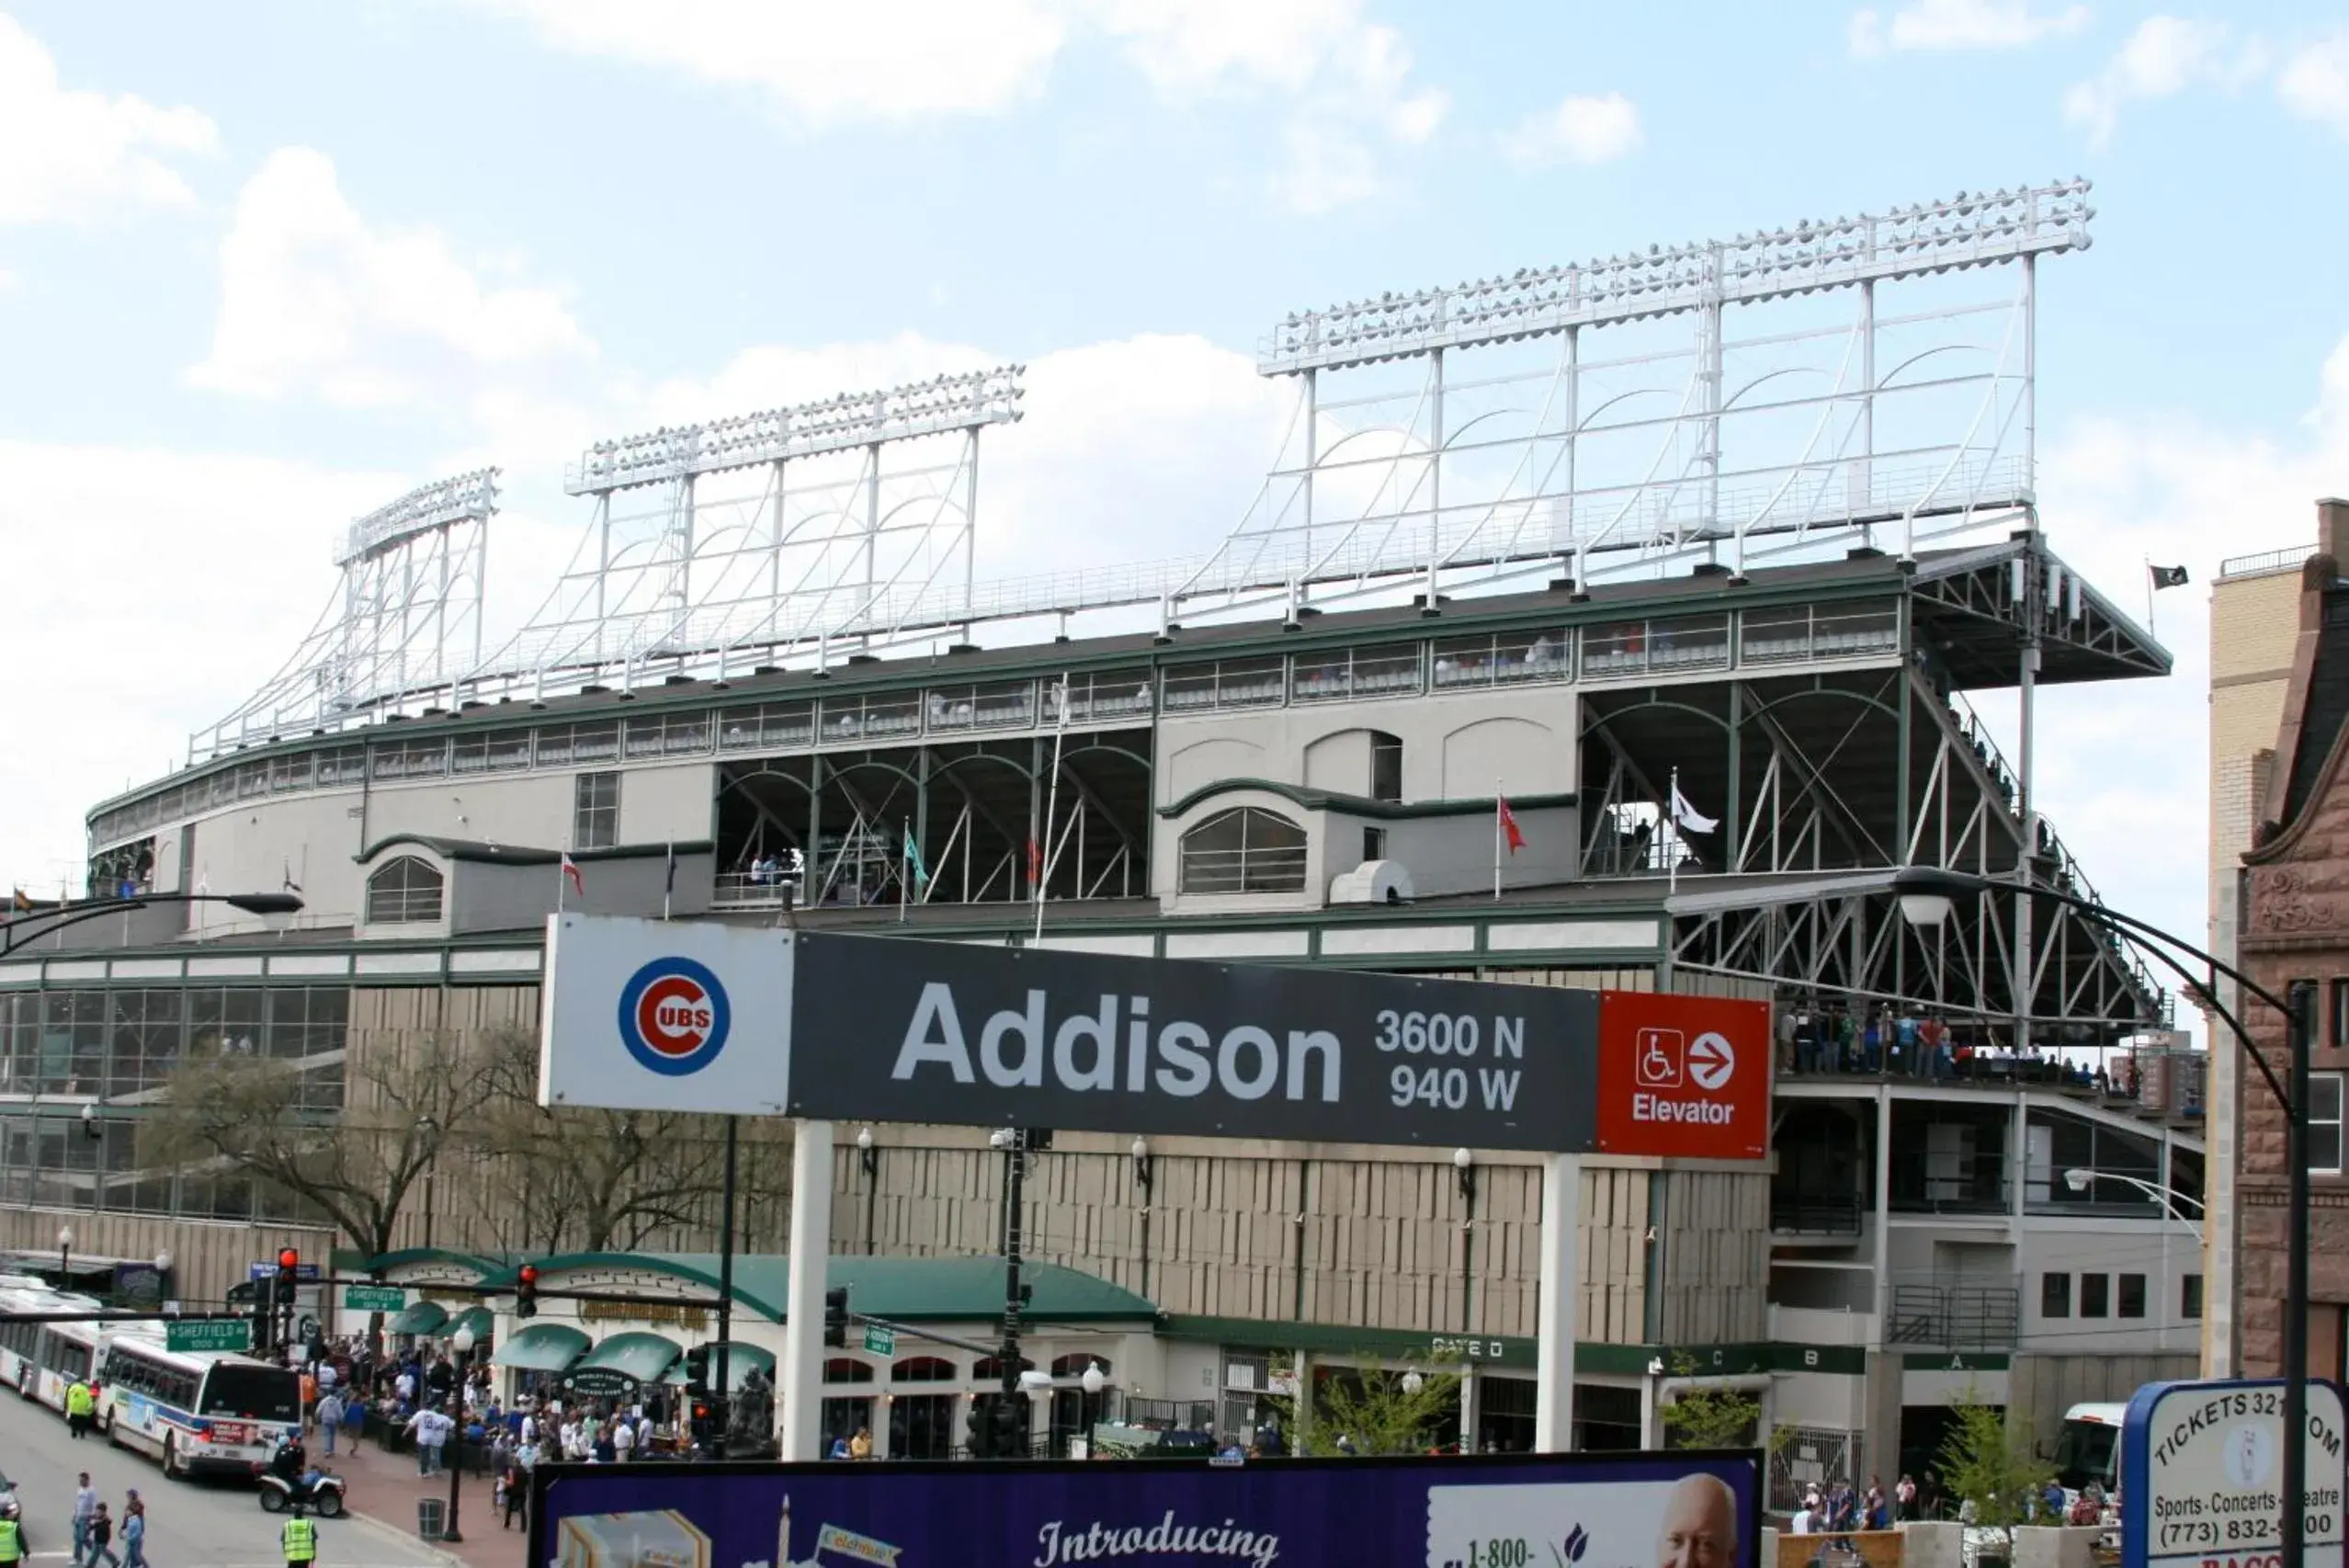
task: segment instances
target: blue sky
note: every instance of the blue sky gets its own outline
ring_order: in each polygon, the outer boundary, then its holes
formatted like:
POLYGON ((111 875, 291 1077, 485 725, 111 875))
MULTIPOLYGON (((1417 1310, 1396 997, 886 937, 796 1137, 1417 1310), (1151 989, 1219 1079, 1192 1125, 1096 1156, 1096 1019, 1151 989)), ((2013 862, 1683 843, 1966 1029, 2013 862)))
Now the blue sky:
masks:
POLYGON ((1186 507, 1181 550, 1211 545, 1271 457, 1270 408, 1251 369, 1255 336, 1282 312, 1343 298, 2076 173, 2097 181, 2095 246, 2044 269, 2039 358, 2042 515, 2055 545, 2134 608, 2142 556, 2186 561, 2197 584, 2161 608, 2178 676, 2074 702, 2048 763, 2048 804, 2109 896, 2185 928, 2201 925, 2199 856, 2149 860, 2141 846, 2201 841, 2204 583, 2222 555, 2306 540, 2313 496, 2349 487, 2349 13, 2286 5, 2186 8, 1946 0, 1877 5, 1443 6, 1385 0, 914 0, 845 6, 780 0, 474 0, 194 6, 0 0, 0 568, 17 646, 54 650, 53 667, 4 688, 15 734, 49 737, 0 761, 0 880, 55 886, 90 801, 154 773, 267 675, 333 590, 328 545, 341 522, 414 483, 477 460, 506 464, 518 501, 492 551, 496 586, 544 579, 579 517, 550 483, 593 437, 913 374, 961 352, 1037 363, 1038 379, 998 516, 1032 549, 1148 483, 1186 507))

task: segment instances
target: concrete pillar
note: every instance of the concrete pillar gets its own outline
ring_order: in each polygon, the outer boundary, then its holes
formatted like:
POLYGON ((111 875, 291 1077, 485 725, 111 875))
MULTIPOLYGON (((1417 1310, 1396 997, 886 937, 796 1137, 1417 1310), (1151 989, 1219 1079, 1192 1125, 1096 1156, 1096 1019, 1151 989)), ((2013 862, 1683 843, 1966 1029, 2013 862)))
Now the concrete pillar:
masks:
POLYGON ((1565 1453, 1572 1448, 1574 1362, 1581 1293, 1579 1276, 1581 1157, 1577 1154, 1552 1154, 1544 1164, 1537 1322, 1538 1355, 1535 1452, 1565 1453))
POLYGON ((822 1341, 832 1201, 833 1129, 829 1121, 795 1121, 785 1352, 780 1363, 781 1411, 780 1449, 785 1461, 821 1460, 822 1341))

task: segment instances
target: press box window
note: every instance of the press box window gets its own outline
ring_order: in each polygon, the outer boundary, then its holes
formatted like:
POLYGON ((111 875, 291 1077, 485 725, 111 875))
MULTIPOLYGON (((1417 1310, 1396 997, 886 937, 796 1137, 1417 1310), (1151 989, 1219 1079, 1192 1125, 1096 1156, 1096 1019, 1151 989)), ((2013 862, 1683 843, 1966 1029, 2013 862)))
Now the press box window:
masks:
POLYGON ((2042 1275, 2040 1314, 2044 1319, 2066 1319, 2071 1315, 2071 1275, 2062 1272, 2048 1272, 2042 1275))
POLYGON ((2144 1274, 2126 1273, 2117 1276, 2117 1317, 2124 1319, 2143 1319, 2146 1315, 2147 1278, 2144 1274))
POLYGON ((2189 1321, 2200 1320, 2203 1315, 2203 1276, 2199 1274, 2186 1274, 2181 1277, 2181 1318, 2189 1321))
POLYGON ((2109 1316, 2109 1296, 2110 1276, 2099 1273, 2092 1274, 2083 1273, 2080 1278, 2080 1317, 2102 1319, 2109 1316))
POLYGON ((392 859, 371 873, 367 881, 366 917, 369 925, 433 923, 440 920, 444 888, 443 875, 429 863, 414 857, 403 856, 392 859))
POLYGON ((572 846, 575 849, 606 849, 616 846, 621 776, 618 772, 584 773, 575 778, 573 835, 572 846))
POLYGON ((1371 798, 1376 801, 1394 802, 1402 800, 1402 742, 1397 736, 1373 732, 1371 739, 1371 798))

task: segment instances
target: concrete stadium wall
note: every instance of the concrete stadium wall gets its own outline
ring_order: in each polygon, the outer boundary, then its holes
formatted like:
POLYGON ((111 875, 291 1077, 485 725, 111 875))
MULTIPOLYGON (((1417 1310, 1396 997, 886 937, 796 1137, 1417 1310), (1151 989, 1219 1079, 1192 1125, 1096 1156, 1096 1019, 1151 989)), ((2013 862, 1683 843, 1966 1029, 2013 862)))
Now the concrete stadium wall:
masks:
POLYGON ((220 1301, 231 1287, 246 1281, 250 1262, 270 1259, 284 1246, 297 1247, 305 1261, 327 1262, 336 1243, 328 1232, 271 1225, 202 1221, 77 1210, 13 1206, 0 1210, 0 1248, 55 1253, 60 1226, 70 1226, 74 1233, 73 1256, 147 1261, 167 1248, 173 1255, 173 1285, 180 1300, 220 1301))

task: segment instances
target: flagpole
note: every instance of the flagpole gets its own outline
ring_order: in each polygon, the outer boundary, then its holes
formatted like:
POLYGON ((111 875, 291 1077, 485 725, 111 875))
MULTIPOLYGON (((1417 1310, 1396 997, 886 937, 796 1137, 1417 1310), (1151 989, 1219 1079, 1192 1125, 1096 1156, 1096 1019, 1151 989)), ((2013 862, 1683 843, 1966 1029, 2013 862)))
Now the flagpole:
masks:
POLYGON ((909 824, 905 830, 905 835, 901 841, 900 869, 900 894, 899 923, 903 924, 907 918, 907 907, 908 891, 912 877, 912 867, 908 852, 911 846, 911 829, 909 824))
POLYGON ((664 885, 663 916, 664 923, 672 920, 674 879, 675 872, 675 851, 672 840, 666 846, 666 856, 664 867, 664 885))
POLYGON ((1043 934, 1046 890, 1056 856, 1053 839, 1062 749, 1068 713, 1068 677, 1065 670, 1056 688, 1057 715, 1050 782, 1048 790, 1047 812, 1040 854, 1041 874, 1037 881, 1034 941, 1040 942, 1043 934))
POLYGON ((1663 813, 1663 822, 1667 828, 1666 853, 1668 870, 1668 892, 1676 893, 1677 864, 1677 840, 1679 793, 1677 784, 1677 766, 1671 770, 1668 798, 1663 813))
POLYGON ((2149 637, 2155 634, 2155 591, 2150 551, 2144 557, 2146 592, 2148 606, 2147 627, 2149 637))
POLYGON ((564 912, 567 886, 569 880, 569 853, 567 847, 559 853, 558 865, 558 897, 556 913, 560 915, 564 912))
POLYGON ((1493 826, 1493 896, 1496 901, 1501 900, 1503 890, 1503 860, 1504 833, 1504 820, 1502 814, 1504 797, 1501 779, 1496 777, 1493 826))

